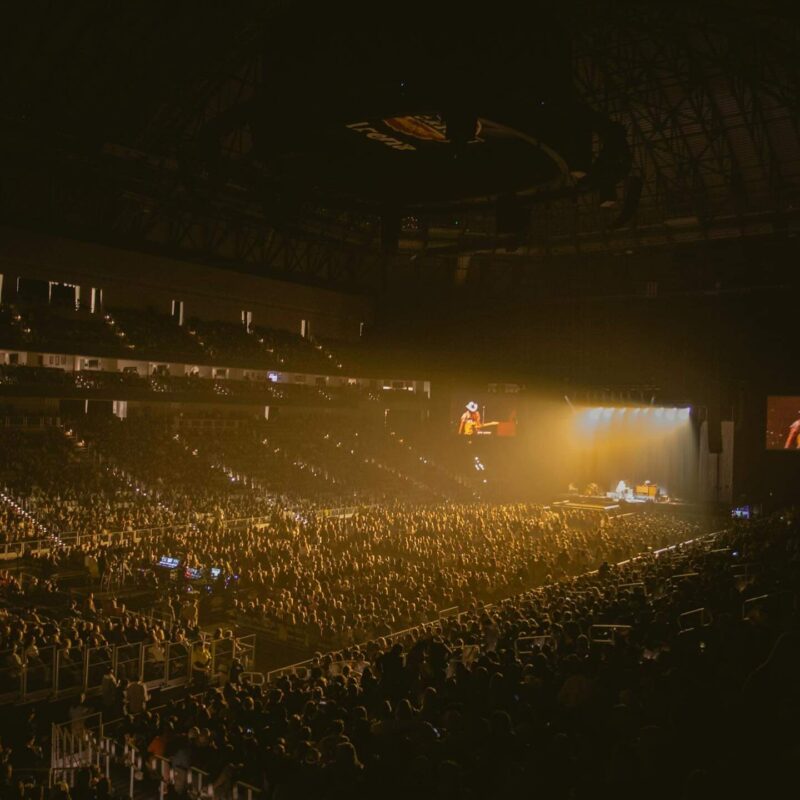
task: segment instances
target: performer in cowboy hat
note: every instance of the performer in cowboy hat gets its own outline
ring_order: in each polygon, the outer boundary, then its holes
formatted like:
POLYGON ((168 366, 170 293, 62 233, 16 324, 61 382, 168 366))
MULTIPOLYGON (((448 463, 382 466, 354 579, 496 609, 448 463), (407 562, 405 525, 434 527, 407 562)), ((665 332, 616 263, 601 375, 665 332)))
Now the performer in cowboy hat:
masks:
POLYGON ((461 416, 458 431, 459 435, 473 436, 481 425, 481 416, 477 402, 471 401, 466 404, 466 410, 461 416))

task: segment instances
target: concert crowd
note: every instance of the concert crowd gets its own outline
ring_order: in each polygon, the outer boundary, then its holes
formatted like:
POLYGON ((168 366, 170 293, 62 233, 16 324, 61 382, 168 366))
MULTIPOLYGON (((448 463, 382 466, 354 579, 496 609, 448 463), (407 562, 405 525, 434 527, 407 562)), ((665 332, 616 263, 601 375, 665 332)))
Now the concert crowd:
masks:
MULTIPOLYGON (((171 793, 185 796, 190 767, 208 773, 216 797, 232 797, 235 783, 244 782, 277 800, 308 797, 341 798, 363 793, 394 797, 511 798, 535 791, 552 797, 638 796, 645 785, 654 797, 696 798, 722 791, 733 796, 762 779, 766 767, 775 780, 789 774, 798 742, 792 721, 800 709, 797 668, 800 651, 794 602, 798 577, 797 518, 787 516, 741 525, 714 536, 668 517, 653 517, 621 534, 643 554, 620 565, 606 535, 586 538, 593 525, 539 512, 530 514, 529 538, 538 539, 551 571, 529 585, 544 584, 493 602, 479 590, 458 614, 419 625, 399 636, 381 635, 323 654, 262 686, 243 681, 234 670, 221 688, 207 689, 195 699, 175 699, 151 709, 138 688, 107 686, 100 701, 125 713, 114 734, 118 743, 166 760, 172 767, 171 793), (575 535, 593 561, 558 567, 560 541, 575 535), (665 549, 654 546, 687 537, 695 542, 665 549)), ((118 631, 88 610, 74 608, 71 627, 57 627, 43 618, 8 622, 3 633, 33 651, 43 641, 59 644, 160 636, 132 615, 118 631)), ((20 742, 23 732, 5 750, 11 783, 15 767, 23 773, 38 739, 20 742)), ((520 526, 521 510, 494 509, 484 522, 500 529, 520 526)), ((86 793, 72 789, 72 797, 102 797, 103 777, 85 774, 86 793)), ((480 528, 479 517, 453 509, 453 516, 480 528)), ((156 764, 142 773, 143 786, 162 773, 156 764)), ((6 598, 21 589, 6 581, 6 598)), ((420 557, 436 554, 423 546, 420 557)), ((469 543, 456 560, 474 549, 469 543)), ((500 536, 495 546, 513 541, 500 536)))
MULTIPOLYGON (((43 433, 38 443, 19 442, 20 460, 5 462, 7 536, 49 536, 53 546, 23 556, 24 572, 2 574, 0 636, 3 691, 24 679, 29 692, 48 685, 50 664, 58 663, 60 690, 79 689, 87 663, 96 695, 69 698, 68 715, 76 723, 100 709, 118 746, 114 770, 124 769, 134 751, 144 759, 136 781, 156 793, 167 763, 170 794, 188 796, 190 770, 202 770, 218 797, 231 798, 247 783, 268 800, 381 794, 386 797, 511 798, 535 791, 552 797, 635 796, 645 784, 653 797, 692 797, 741 789, 769 759, 771 776, 784 775, 798 744, 788 720, 799 710, 796 671, 797 518, 789 514, 716 532, 718 521, 657 508, 614 516, 587 510, 460 501, 458 484, 442 472, 423 505, 402 476, 418 456, 382 450, 380 461, 396 470, 386 487, 407 487, 408 494, 331 510, 310 494, 347 470, 342 449, 322 427, 314 461, 328 476, 310 473, 306 497, 290 497, 255 469, 261 446, 280 453, 292 440, 284 431, 265 446, 260 432, 246 426, 226 439, 153 424, 121 426, 116 423, 43 433), (304 655, 301 666, 256 682, 234 655, 234 636, 254 630, 269 650, 304 655), (165 653, 182 650, 189 691, 151 698, 146 687, 163 675, 165 653), (142 643, 146 657, 141 677, 114 666, 113 649, 142 643), (115 598, 128 590, 154 598, 148 616, 115 598), (115 529, 129 534, 71 539, 62 533, 71 528, 84 534, 115 529), (735 785, 730 772, 748 756, 750 762, 735 785), (220 667, 210 651, 227 653, 220 667), (70 594, 67 581, 87 588, 70 594)), ((2 743, 0 797, 40 797, 48 730, 36 711, 2 743), (40 788, 19 789, 20 779, 40 788)), ((86 769, 55 797, 98 800, 117 791, 114 781, 86 769)), ((363 464, 375 443, 353 436, 347 442, 363 464)), ((310 450, 278 464, 313 463, 310 450)), ((351 480, 367 482, 370 470, 351 480)))

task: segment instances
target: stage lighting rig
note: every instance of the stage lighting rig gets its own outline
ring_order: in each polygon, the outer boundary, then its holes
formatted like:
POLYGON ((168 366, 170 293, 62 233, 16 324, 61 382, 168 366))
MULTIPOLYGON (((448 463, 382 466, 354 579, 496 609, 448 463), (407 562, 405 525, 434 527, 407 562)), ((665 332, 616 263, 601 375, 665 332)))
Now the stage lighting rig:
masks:
POLYGON ((183 175, 194 191, 232 195, 287 216, 353 214, 381 220, 381 246, 392 250, 401 231, 397 220, 409 214, 426 221, 477 210, 496 217, 496 235, 511 243, 526 233, 532 205, 572 194, 595 191, 610 196, 628 172, 631 158, 624 130, 580 101, 572 86, 570 37, 554 11, 521 8, 518 3, 503 2, 489 15, 454 14, 449 2, 439 6, 409 0, 410 6, 387 26, 364 1, 320 8, 310 14, 295 4, 286 4, 265 34, 261 80, 251 97, 234 103, 207 122, 183 151, 183 175), (239 141, 241 151, 231 154, 229 142, 239 141))

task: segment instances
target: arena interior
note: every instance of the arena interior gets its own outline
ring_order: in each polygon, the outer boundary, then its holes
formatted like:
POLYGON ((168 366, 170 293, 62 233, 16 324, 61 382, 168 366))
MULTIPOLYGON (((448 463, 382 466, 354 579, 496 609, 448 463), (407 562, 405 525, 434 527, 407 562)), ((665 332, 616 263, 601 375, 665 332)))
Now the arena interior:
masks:
POLYGON ((341 3, 33 2, 5 8, 0 139, 0 708, 0 800, 199 798, 230 800, 517 800, 773 798, 794 796, 800 762, 800 516, 800 381, 796 356, 800 250, 800 28, 791 2, 701 3, 567 0, 560 3, 341 3))

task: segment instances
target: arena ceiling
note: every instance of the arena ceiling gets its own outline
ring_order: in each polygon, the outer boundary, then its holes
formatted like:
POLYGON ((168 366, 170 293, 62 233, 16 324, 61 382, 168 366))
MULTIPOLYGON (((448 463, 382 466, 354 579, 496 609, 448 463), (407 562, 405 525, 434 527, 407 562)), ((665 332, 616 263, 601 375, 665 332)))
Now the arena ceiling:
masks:
POLYGON ((400 262, 450 259, 469 254, 527 263, 543 255, 620 252, 680 243, 749 237, 794 237, 800 225, 800 34, 790 2, 697 4, 574 0, 521 14, 518 3, 496 4, 477 16, 434 13, 413 1, 398 19, 376 19, 365 4, 354 3, 347 13, 298 15, 296 4, 239 0, 233 3, 145 2, 20 3, 4 28, 2 53, 3 123, 0 129, 0 208, 6 222, 298 280, 373 289, 382 270, 400 262))

